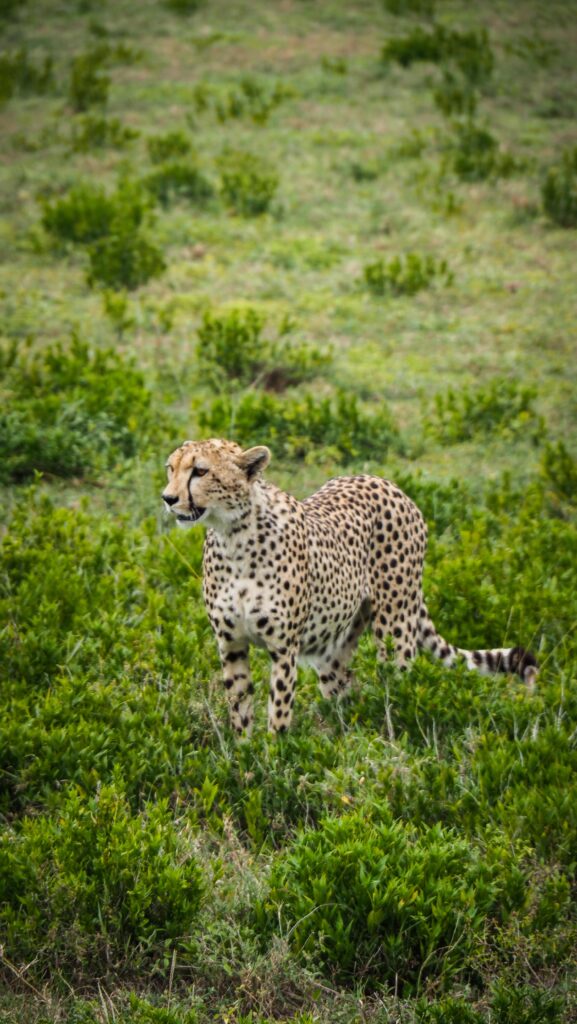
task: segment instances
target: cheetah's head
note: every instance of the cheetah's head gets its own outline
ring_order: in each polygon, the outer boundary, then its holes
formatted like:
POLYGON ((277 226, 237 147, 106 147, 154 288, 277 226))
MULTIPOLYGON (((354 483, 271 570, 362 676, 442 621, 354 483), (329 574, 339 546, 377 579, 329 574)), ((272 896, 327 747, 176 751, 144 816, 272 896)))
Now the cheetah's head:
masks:
POLYGON ((186 441, 169 456, 166 464, 168 481, 162 495, 166 508, 175 516, 179 526, 188 527, 202 523, 216 528, 229 526, 250 507, 251 491, 255 481, 269 462, 271 452, 264 446, 254 447, 244 451, 238 444, 224 440, 212 439, 198 442, 186 441))

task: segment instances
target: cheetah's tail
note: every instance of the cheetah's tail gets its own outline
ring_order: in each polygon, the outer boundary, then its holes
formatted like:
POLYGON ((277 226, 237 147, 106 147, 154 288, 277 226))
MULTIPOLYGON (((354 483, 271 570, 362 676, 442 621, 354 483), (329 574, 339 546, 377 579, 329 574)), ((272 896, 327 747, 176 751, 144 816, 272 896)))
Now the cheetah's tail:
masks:
POLYGON ((417 640, 419 648, 430 651, 447 666, 452 666, 461 658, 465 660, 467 667, 488 675, 498 672, 518 674, 530 689, 534 686, 538 673, 538 663, 533 654, 520 646, 488 650, 475 650, 471 651, 458 648, 446 642, 437 632, 423 601, 418 627, 418 636, 417 640))

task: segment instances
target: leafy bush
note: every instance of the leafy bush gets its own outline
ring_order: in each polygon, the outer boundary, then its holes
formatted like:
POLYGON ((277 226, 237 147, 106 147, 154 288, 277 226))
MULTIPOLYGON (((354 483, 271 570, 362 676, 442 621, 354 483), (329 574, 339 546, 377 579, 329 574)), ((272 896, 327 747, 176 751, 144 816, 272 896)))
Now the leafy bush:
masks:
POLYGON ((573 502, 577 500, 577 460, 571 455, 563 442, 559 441, 555 444, 546 445, 542 459, 541 466, 544 477, 554 489, 557 494, 566 499, 573 502))
POLYGON ((549 169, 541 188, 541 194, 544 212, 556 224, 565 228, 577 227, 577 146, 562 153, 560 162, 549 169))
POLYGON ((190 153, 192 147, 190 139, 181 131, 173 131, 162 135, 150 136, 147 140, 147 148, 151 162, 155 164, 163 163, 172 159, 185 156, 190 153))
POLYGON ((38 67, 32 62, 26 49, 22 48, 12 55, 5 53, 0 55, 0 103, 7 101, 15 95, 23 95, 44 94, 53 90, 55 83, 53 69, 53 61, 51 57, 46 57, 38 67))
POLYGON ((91 351, 87 343, 74 336, 68 348, 56 345, 39 352, 28 352, 13 345, 1 352, 0 387, 3 399, 3 411, 0 415, 0 479, 20 481, 42 472, 63 476, 80 476, 102 464, 110 464, 118 458, 133 455, 144 441, 150 425, 151 398, 140 373, 113 351, 91 351))
POLYGON ((440 84, 436 86, 433 92, 434 103, 445 117, 454 115, 465 116, 471 120, 476 111, 477 105, 476 92, 465 78, 457 75, 448 69, 444 69, 440 84))
POLYGON ((163 0, 164 6, 173 13, 182 16, 188 16, 194 14, 203 6, 204 0, 163 0))
POLYGON ((58 971, 72 977, 88 969, 132 973, 139 961, 162 959, 165 942, 177 943, 188 935, 198 914, 203 891, 202 873, 191 851, 189 831, 184 824, 175 827, 168 804, 161 801, 146 805, 142 812, 134 816, 118 784, 104 785, 94 797, 72 789, 60 806, 58 818, 40 817, 24 819, 19 830, 6 829, 0 838, 0 919, 11 957, 36 960, 38 973, 58 971), (48 935, 45 922, 51 922, 48 935))
POLYGON ((522 165, 511 155, 500 150, 498 141, 487 128, 482 127, 470 119, 455 124, 455 134, 449 144, 451 152, 450 166, 460 179, 466 181, 478 181, 493 177, 506 177, 516 172, 522 165))
POLYGON ((268 88, 260 81, 252 76, 247 75, 241 79, 238 89, 229 89, 225 96, 215 99, 215 115, 222 124, 231 119, 247 116, 257 125, 264 125, 268 120, 273 110, 293 93, 283 83, 277 82, 273 88, 268 88))
POLYGON ((80 152, 84 153, 103 148, 122 148, 140 136, 139 132, 126 126, 117 118, 109 118, 93 114, 89 114, 74 121, 73 131, 71 138, 71 148, 73 152, 80 152))
POLYGON ((233 436, 240 444, 261 444, 264 437, 276 453, 283 457, 298 459, 330 455, 346 462, 360 458, 382 458, 391 447, 400 448, 399 435, 388 410, 384 407, 375 415, 364 414, 359 408, 356 396, 340 391, 333 402, 329 397, 318 400, 308 394, 301 398, 280 398, 271 394, 257 392, 245 394, 235 405, 228 397, 215 399, 208 409, 201 410, 198 417, 199 426, 213 436, 233 436))
POLYGON ((483 933, 487 916, 498 916, 523 900, 518 884, 518 870, 505 843, 483 851, 438 826, 420 832, 381 813, 377 822, 358 811, 335 818, 325 818, 316 831, 303 831, 292 846, 274 863, 270 881, 270 913, 280 920, 296 951, 304 950, 331 978, 383 983, 407 992, 430 975, 443 983, 466 969, 476 936, 483 933))
POLYGON ((431 256, 425 257, 415 253, 410 253, 403 257, 396 256, 387 263, 381 259, 364 267, 364 279, 370 290, 377 295, 412 295, 431 286, 433 281, 437 280, 446 285, 452 284, 453 276, 445 260, 437 260, 431 256))
POLYGON ((73 110, 77 112, 84 112, 93 106, 103 106, 107 103, 110 84, 110 77, 104 73, 103 68, 105 57, 100 49, 96 49, 77 56, 72 63, 68 86, 68 98, 73 110))
POLYGON ((237 307, 221 314, 205 313, 202 324, 198 330, 197 358, 202 369, 215 389, 220 390, 227 379, 249 384, 256 381, 267 389, 279 391, 316 375, 330 363, 330 354, 313 347, 291 343, 285 338, 292 328, 292 323, 285 320, 280 326, 278 338, 274 341, 263 337, 265 319, 252 307, 237 307))
POLYGON ((220 189, 222 197, 235 213, 248 217, 261 215, 268 210, 277 190, 279 182, 278 176, 264 160, 249 152, 229 150, 222 155, 219 161, 220 176, 220 189))
POLYGON ((434 15, 435 7, 435 0, 383 0, 383 5, 388 12, 396 16, 416 15, 420 17, 432 19, 434 15))
POLYGON ((214 195, 214 189, 211 183, 197 166, 193 163, 179 163, 174 162, 161 165, 158 169, 145 178, 143 184, 159 203, 165 207, 178 200, 183 199, 193 203, 204 203, 214 195))
POLYGON ((166 269, 166 263, 160 249, 126 222, 114 224, 110 234, 93 243, 89 249, 89 267, 87 278, 90 287, 97 285, 116 290, 134 290, 152 278, 160 276, 166 269))
POLYGON ((480 85, 491 77, 494 65, 494 57, 486 30, 462 32, 436 25, 429 31, 416 26, 407 36, 390 38, 382 49, 382 59, 385 63, 396 62, 407 68, 414 63, 424 61, 437 64, 453 64, 472 85, 480 85))
POLYGON ((515 381, 504 379, 495 379, 487 385, 471 390, 464 389, 458 393, 450 389, 446 394, 439 394, 435 397, 436 419, 427 423, 426 430, 444 444, 453 444, 492 434, 511 435, 528 435, 532 441, 537 441, 543 430, 542 422, 534 411, 535 388, 521 386, 515 381))
POLYGON ((45 230, 59 240, 80 244, 89 244, 99 240, 112 233, 120 222, 128 230, 133 231, 142 225, 150 208, 150 201, 143 190, 129 182, 122 183, 115 193, 107 194, 101 187, 83 183, 73 187, 65 197, 52 201, 43 201, 42 223, 45 230))

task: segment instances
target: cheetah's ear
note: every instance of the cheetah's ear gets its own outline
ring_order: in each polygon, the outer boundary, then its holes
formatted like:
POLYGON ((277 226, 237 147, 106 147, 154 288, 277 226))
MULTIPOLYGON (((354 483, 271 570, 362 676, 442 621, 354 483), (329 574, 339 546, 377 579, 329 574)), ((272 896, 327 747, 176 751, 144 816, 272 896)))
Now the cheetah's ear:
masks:
POLYGON ((270 450, 264 446, 256 446, 243 452, 240 458, 240 465, 245 471, 248 479, 252 479, 265 469, 269 462, 271 457, 270 450))

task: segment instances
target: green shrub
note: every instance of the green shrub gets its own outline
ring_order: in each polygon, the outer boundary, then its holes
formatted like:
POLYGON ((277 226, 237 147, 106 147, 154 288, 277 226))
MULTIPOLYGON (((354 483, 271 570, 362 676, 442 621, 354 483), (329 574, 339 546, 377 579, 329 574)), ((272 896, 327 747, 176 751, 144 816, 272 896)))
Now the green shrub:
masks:
POLYGON ((245 394, 236 404, 226 397, 215 399, 207 409, 199 411, 198 421, 201 428, 214 436, 230 436, 245 445, 262 443, 264 436, 277 455, 297 459, 330 455, 346 462, 356 459, 382 458, 391 447, 400 448, 399 435, 388 410, 384 407, 374 415, 365 414, 359 408, 356 396, 340 391, 333 402, 330 398, 316 399, 310 395, 299 398, 280 398, 271 394, 257 392, 245 394))
POLYGON ((496 379, 487 384, 472 390, 463 389, 459 393, 449 389, 446 394, 439 394, 435 397, 436 419, 428 422, 426 428, 428 432, 443 444, 454 444, 485 436, 499 434, 503 436, 526 435, 535 443, 543 431, 543 423, 534 411, 535 389, 530 387, 522 387, 514 380, 496 379))
POLYGON ((246 75, 241 80, 238 88, 231 89, 222 97, 215 98, 214 108, 217 119, 222 123, 232 119, 248 116, 255 124, 262 125, 266 124, 273 110, 293 93, 283 83, 277 82, 273 88, 267 88, 264 83, 253 77, 246 75))
POLYGON ((549 169, 541 188, 541 195, 544 212, 556 224, 565 228, 577 227, 577 146, 562 153, 560 162, 549 169))
POLYGON ((415 253, 410 253, 403 257, 395 256, 388 263, 381 259, 364 267, 364 280, 373 293, 380 296, 389 295, 395 296, 406 295, 413 295, 422 290, 430 287, 434 280, 449 286, 453 280, 453 275, 445 260, 437 260, 431 256, 425 257, 415 253))
POLYGON ((3 410, 0 416, 0 479, 19 481, 32 477, 36 471, 61 476, 80 476, 101 464, 110 464, 118 458, 133 455, 144 441, 150 425, 151 398, 140 373, 113 351, 92 351, 87 344, 74 336, 69 346, 56 345, 39 352, 29 352, 15 345, 3 350, 0 366, 0 388, 3 410))
POLYGON ((73 152, 88 152, 104 148, 122 148, 140 136, 139 132, 126 126, 117 118, 110 118, 93 114, 89 114, 74 121, 71 139, 71 148, 73 152))
POLYGON ((163 0, 163 5, 173 13, 182 16, 187 16, 192 15, 202 8, 205 0, 163 0))
POLYGON ((265 319, 252 307, 237 307, 220 314, 206 312, 198 332, 197 357, 202 370, 208 377, 212 386, 220 391, 227 380, 234 380, 245 385, 257 382, 266 389, 279 391, 313 377, 326 367, 330 361, 330 354, 310 346, 292 343, 286 338, 293 325, 289 322, 281 323, 278 337, 275 341, 264 337, 265 319))
POLYGON ((577 460, 571 455, 562 441, 558 441, 557 444, 547 444, 545 448, 541 463, 542 472, 545 478, 554 489, 557 494, 569 501, 573 502, 577 501, 577 460))
POLYGON ((89 249, 89 266, 87 281, 91 287, 100 286, 116 290, 135 290, 152 278, 161 276, 166 269, 166 264, 161 250, 126 221, 114 224, 110 234, 93 243, 89 249))
POLYGON ((167 207, 172 202, 183 200, 193 203, 203 204, 214 196, 214 189, 211 183, 197 166, 193 163, 180 163, 172 162, 161 165, 144 179, 143 183, 146 188, 162 206, 167 207))
POLYGON ((120 185, 115 193, 107 194, 101 187, 83 183, 73 187, 65 197, 52 201, 43 201, 42 223, 45 230, 60 241, 81 244, 90 244, 108 236, 121 224, 128 230, 134 231, 142 225, 150 209, 150 200, 141 188, 126 181, 120 185))
POLYGON ((236 214, 248 217, 261 215, 268 210, 277 190, 279 182, 278 175, 259 157, 249 152, 228 150, 221 157, 219 161, 221 194, 224 200, 236 214))
POLYGON ((430 1003, 424 999, 417 1000, 415 1007, 415 1018, 416 1024, 483 1024, 484 1019, 481 1014, 475 1011, 464 999, 446 996, 434 1003, 430 1003))
POLYGON ((434 102, 443 115, 447 117, 455 115, 472 118, 476 111, 477 105, 477 98, 475 90, 465 78, 454 73, 448 69, 444 69, 440 84, 436 86, 433 92, 434 102))
POLYGON ((409 992, 430 976, 443 983, 466 969, 477 936, 483 933, 487 916, 503 914, 524 895, 517 892, 516 869, 506 844, 482 850, 438 826, 420 832, 408 825, 395 821, 381 808, 377 822, 361 811, 325 819, 316 831, 303 831, 291 847, 274 863, 270 880, 269 913, 280 922, 296 952, 302 950, 331 977, 341 981, 376 982, 409 992))
POLYGON ((404 16, 415 15, 424 18, 433 19, 435 11, 435 0, 383 0, 383 5, 386 11, 396 16, 404 16))
POLYGON ((455 135, 452 141, 451 168, 462 181, 480 181, 499 174, 500 162, 498 142, 488 129, 481 127, 469 119, 464 122, 457 124, 455 128, 455 135))
POLYGON ((170 160, 188 155, 190 153, 192 146, 190 139, 181 131, 173 131, 162 135, 150 136, 147 140, 147 148, 151 162, 155 164, 163 163, 170 160))
POLYGON ((11 55, 7 53, 0 54, 0 103, 7 101, 15 95, 25 96, 37 94, 42 95, 53 90, 55 85, 53 69, 53 61, 51 57, 46 57, 38 67, 32 62, 26 49, 23 48, 11 55))
POLYGON ((19 830, 7 829, 0 838, 0 919, 10 957, 20 961, 34 958, 37 976, 58 971, 72 978, 88 970, 132 973, 140 962, 162 960, 167 941, 174 945, 189 937, 199 911, 204 887, 201 870, 191 851, 190 833, 185 824, 175 826, 168 804, 161 801, 146 805, 140 814, 133 815, 118 783, 104 786, 93 797, 73 789, 61 803, 58 816, 26 818, 19 830))
POLYGON ((407 68, 414 63, 423 61, 438 64, 453 64, 472 85, 480 85, 491 77, 494 65, 494 57, 486 30, 463 32, 447 29, 437 24, 430 31, 417 26, 407 36, 390 38, 382 49, 382 59, 385 64, 396 62, 407 68))
POLYGON ((565 1000, 545 989, 541 989, 534 986, 512 987, 506 983, 497 982, 494 986, 490 1005, 491 1009, 491 1021, 495 1024, 563 1024, 567 1019, 565 1015, 565 1000))
POLYGON ((107 104, 110 82, 110 78, 104 73, 103 68, 105 57, 100 48, 80 55, 73 60, 70 72, 68 87, 68 98, 73 110, 77 112, 84 112, 93 106, 103 106, 107 104))

